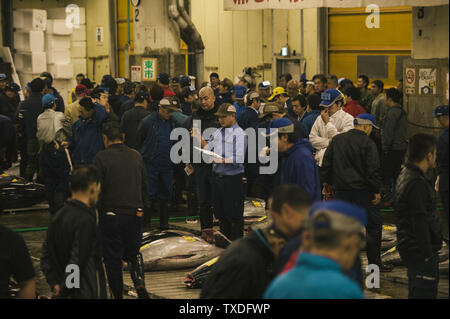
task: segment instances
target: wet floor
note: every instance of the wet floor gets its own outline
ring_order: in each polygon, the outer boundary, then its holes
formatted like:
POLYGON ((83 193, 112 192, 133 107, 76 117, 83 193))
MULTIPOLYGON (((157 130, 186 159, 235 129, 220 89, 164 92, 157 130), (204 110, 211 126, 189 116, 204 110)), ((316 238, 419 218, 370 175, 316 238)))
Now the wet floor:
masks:
MULTIPOLYGON (((0 215, 0 224, 4 225, 14 230, 19 230, 26 243, 33 261, 37 276, 36 281, 37 294, 41 296, 51 296, 51 292, 40 269, 39 264, 41 253, 41 248, 47 232, 39 229, 48 227, 50 220, 50 214, 47 209, 47 205, 44 203, 37 206, 33 210, 11 213, 10 211, 0 215)), ((407 298, 408 292, 406 274, 406 269, 402 267, 397 267, 393 273, 381 273, 380 289, 376 291, 377 295, 372 294, 368 294, 368 298, 384 298, 388 297, 396 299, 403 299, 407 298)), ((185 205, 182 205, 177 208, 173 208, 171 212, 171 217, 180 217, 176 220, 174 219, 170 222, 179 226, 194 229, 200 228, 198 224, 187 224, 183 217, 189 216, 185 205)), ((449 281, 448 276, 440 278, 438 298, 445 299, 449 299, 449 281)), ((384 223, 394 223, 394 213, 387 212, 383 214, 384 223)), ((179 298, 183 298, 183 287, 180 287, 179 298)), ((443 231, 448 239, 448 227, 443 231)), ((150 280, 147 285, 151 291, 152 281, 150 280)), ((125 284, 131 285, 130 281, 126 279, 125 284)), ((157 222, 155 220, 152 225, 157 226, 157 222)), ((189 293, 190 299, 193 293, 189 293)), ((151 217, 157 218, 155 215, 151 217)))

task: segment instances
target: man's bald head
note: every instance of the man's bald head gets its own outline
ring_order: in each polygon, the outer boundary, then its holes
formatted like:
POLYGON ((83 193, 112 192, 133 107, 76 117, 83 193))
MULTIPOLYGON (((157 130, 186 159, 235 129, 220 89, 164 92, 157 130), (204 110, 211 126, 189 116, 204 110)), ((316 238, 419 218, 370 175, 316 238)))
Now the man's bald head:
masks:
POLYGON ((199 97, 201 104, 202 109, 206 110, 210 110, 214 108, 215 98, 214 92, 212 88, 210 87, 203 87, 199 92, 199 97))

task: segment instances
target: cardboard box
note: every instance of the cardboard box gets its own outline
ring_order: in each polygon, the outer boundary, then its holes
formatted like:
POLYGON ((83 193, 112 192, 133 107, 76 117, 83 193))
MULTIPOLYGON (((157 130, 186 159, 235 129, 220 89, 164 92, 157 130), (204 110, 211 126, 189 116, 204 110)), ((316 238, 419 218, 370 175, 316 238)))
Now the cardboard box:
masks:
POLYGON ((46 52, 33 52, 29 53, 25 52, 19 52, 15 54, 15 66, 17 70, 23 73, 29 73, 38 74, 46 71, 47 67, 46 52))
POLYGON ((52 20, 47 20, 47 34, 62 35, 71 35, 73 31, 73 29, 67 27, 66 24, 66 20, 62 19, 54 19, 56 20, 50 19, 52 20))
POLYGON ((13 11, 13 27, 18 30, 33 31, 45 31, 46 29, 47 18, 47 14, 46 10, 30 9, 21 9, 13 11))
POLYGON ((34 52, 41 52, 45 51, 44 46, 44 31, 15 31, 14 34, 14 41, 15 49, 19 51, 34 52))

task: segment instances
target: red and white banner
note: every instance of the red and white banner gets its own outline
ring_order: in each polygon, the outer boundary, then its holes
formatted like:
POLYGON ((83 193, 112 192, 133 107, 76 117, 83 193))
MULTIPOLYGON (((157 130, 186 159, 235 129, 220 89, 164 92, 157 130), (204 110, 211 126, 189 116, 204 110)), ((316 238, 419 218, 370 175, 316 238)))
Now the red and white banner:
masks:
POLYGON ((224 9, 228 11, 271 9, 299 9, 323 7, 340 8, 347 8, 366 7, 370 5, 377 5, 381 7, 407 6, 416 7, 448 5, 450 0, 224 0, 224 9))

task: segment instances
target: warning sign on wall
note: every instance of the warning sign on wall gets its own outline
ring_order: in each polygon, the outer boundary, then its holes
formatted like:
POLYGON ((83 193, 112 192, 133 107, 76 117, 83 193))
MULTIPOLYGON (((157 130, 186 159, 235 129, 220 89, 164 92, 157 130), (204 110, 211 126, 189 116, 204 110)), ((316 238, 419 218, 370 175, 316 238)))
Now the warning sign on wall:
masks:
POLYGON ((407 95, 415 95, 416 93, 416 70, 413 68, 406 68, 406 75, 404 83, 405 85, 405 91, 407 95))
POLYGON ((436 86, 436 78, 437 69, 428 68, 426 69, 420 69, 419 72, 419 94, 422 95, 432 95, 436 94, 437 89, 436 86))

